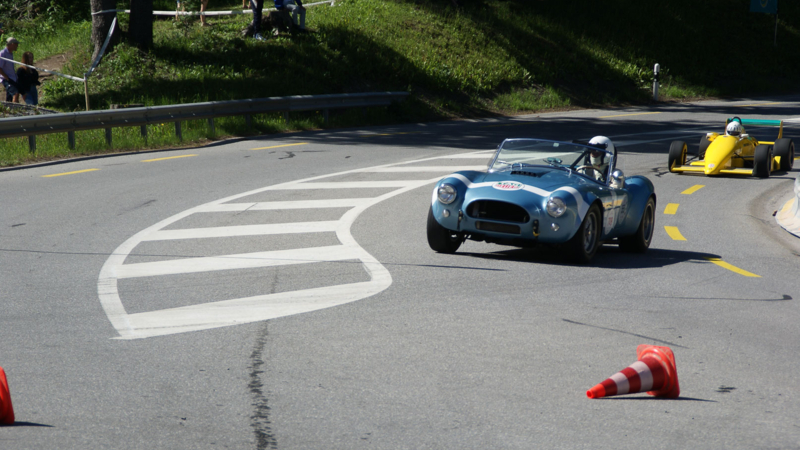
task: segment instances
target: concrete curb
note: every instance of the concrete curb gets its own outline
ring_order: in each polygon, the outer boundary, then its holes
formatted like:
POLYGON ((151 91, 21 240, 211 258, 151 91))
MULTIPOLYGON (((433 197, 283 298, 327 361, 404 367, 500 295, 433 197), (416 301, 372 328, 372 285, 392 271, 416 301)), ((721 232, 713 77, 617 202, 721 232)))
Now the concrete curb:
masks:
POLYGON ((800 176, 799 174, 795 181, 794 188, 794 197, 785 203, 781 209, 776 215, 776 222, 787 231, 800 238, 800 176))

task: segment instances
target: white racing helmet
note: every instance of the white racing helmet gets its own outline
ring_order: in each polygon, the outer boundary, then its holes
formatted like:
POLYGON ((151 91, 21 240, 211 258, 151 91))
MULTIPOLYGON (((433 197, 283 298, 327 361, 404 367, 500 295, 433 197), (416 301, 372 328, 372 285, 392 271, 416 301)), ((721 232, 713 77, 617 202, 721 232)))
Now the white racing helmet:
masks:
MULTIPOLYGON (((594 136, 588 143, 589 146, 593 146, 603 148, 613 153, 614 153, 615 149, 613 142, 608 138, 604 136, 594 136)), ((590 157, 591 163, 594 165, 598 165, 602 164, 605 155, 604 153, 596 157, 592 154, 590 157)))
POLYGON ((726 134, 733 136, 739 136, 744 133, 744 129, 740 122, 733 120, 727 125, 726 130, 726 134))

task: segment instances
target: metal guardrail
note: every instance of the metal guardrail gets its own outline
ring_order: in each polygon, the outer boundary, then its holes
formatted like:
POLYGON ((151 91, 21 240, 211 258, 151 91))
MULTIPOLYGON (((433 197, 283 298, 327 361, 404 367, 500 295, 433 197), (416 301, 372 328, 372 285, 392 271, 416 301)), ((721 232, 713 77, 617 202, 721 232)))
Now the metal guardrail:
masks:
POLYGON ((5 138, 28 136, 31 147, 31 151, 35 151, 35 135, 68 132, 70 148, 74 148, 74 132, 95 129, 106 129, 106 141, 111 146, 111 128, 140 126, 143 136, 147 136, 146 125, 175 122, 177 137, 181 138, 180 122, 189 120, 208 119, 210 128, 214 132, 213 119, 218 117, 245 116, 249 124, 251 115, 282 111, 287 121, 289 112, 298 111, 322 111, 327 124, 329 110, 364 107, 387 106, 408 96, 409 92, 373 92, 365 93, 279 97, 158 106, 41 115, 0 119, 0 139, 5 138))

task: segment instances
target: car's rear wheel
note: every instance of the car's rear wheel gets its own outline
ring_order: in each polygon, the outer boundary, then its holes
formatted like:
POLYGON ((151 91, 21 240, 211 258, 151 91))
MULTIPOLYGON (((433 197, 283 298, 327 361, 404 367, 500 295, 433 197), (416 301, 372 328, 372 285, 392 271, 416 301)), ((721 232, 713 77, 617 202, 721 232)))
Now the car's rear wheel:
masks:
POLYGON ((668 161, 668 165, 670 172, 674 172, 673 168, 685 165, 686 161, 687 145, 684 141, 673 141, 670 146, 669 153, 668 161))
POLYGON ((601 224, 600 211, 597 205, 592 205, 589 209, 580 226, 577 232, 567 244, 569 251, 571 260, 576 263, 583 264, 590 262, 594 256, 600 243, 601 224))
POLYGON ((775 141, 774 148, 774 157, 780 157, 780 171, 788 171, 792 170, 795 153, 794 145, 792 139, 788 138, 783 138, 775 141))
POLYGON ((463 241, 463 236, 440 225, 436 220, 431 209, 429 209, 427 224, 427 237, 430 248, 436 252, 445 253, 455 253, 463 241))
POLYGON ((772 154, 772 146, 765 144, 760 144, 755 148, 754 158, 753 175, 759 178, 768 178, 770 175, 773 159, 772 154))
POLYGON ((622 237, 619 240, 620 249, 627 252, 634 252, 641 253, 646 251, 649 247, 651 243, 655 226, 654 214, 655 208, 655 200, 651 197, 646 204, 638 229, 633 235, 622 237))
POLYGON ((704 159, 705 154, 707 149, 710 145, 711 143, 706 136, 704 136, 700 138, 700 139, 698 151, 698 159, 704 159))

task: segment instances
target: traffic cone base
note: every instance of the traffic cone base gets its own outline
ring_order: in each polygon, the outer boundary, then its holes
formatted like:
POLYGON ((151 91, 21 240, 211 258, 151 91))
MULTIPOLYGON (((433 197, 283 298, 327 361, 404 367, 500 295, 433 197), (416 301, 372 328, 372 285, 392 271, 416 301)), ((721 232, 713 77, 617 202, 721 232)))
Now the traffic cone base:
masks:
POLYGON ((678 398, 679 390, 676 368, 672 351, 668 348, 649 345, 639 345, 637 349, 637 355, 639 360, 587 391, 587 397, 592 398, 600 398, 608 396, 629 394, 647 391, 651 395, 672 398, 678 398))
POLYGON ((2 367, 0 367, 0 424, 5 425, 14 425, 15 419, 11 399, 6 376, 2 367))

